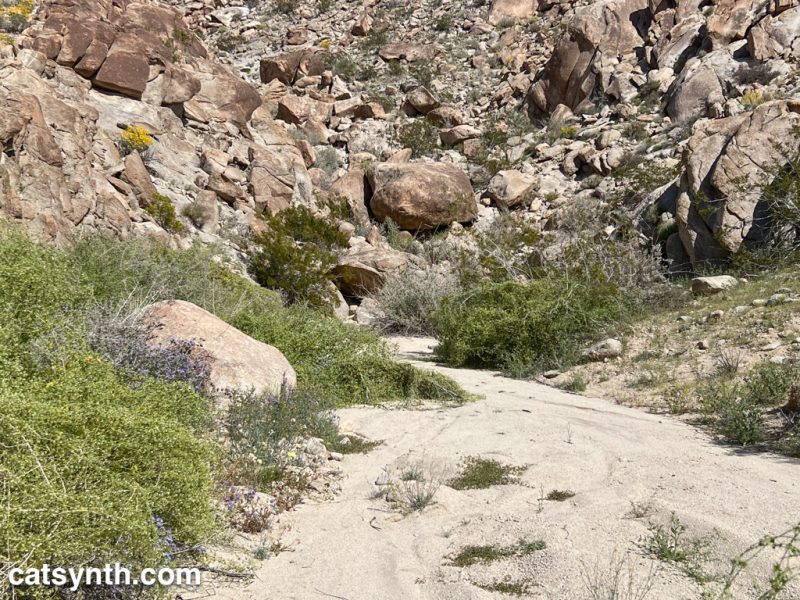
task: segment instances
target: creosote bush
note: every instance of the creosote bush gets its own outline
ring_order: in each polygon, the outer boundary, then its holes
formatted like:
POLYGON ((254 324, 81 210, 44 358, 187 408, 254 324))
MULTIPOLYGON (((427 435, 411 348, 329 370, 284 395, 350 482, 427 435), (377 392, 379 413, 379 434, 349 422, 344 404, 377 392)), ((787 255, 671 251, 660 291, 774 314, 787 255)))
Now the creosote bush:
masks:
POLYGON ((535 364, 542 368, 552 368, 577 362, 583 348, 595 335, 616 323, 625 313, 625 302, 616 289, 598 285, 593 286, 560 278, 545 278, 525 283, 509 282, 484 284, 443 301, 435 319, 441 338, 436 354, 452 366, 509 367, 520 363, 535 364))
POLYGON ((155 193, 150 203, 146 205, 145 210, 159 225, 167 231, 175 233, 180 233, 185 231, 185 227, 178 219, 175 207, 171 199, 166 195, 159 193, 155 193))
POLYGON ((330 272, 337 262, 337 253, 347 247, 347 239, 334 224, 314 216, 308 207, 300 206, 290 208, 265 219, 267 231, 256 235, 253 240, 254 248, 251 258, 250 269, 256 281, 265 287, 279 291, 284 294, 289 303, 306 303, 319 307, 329 306, 333 298, 331 291, 333 276, 330 272))

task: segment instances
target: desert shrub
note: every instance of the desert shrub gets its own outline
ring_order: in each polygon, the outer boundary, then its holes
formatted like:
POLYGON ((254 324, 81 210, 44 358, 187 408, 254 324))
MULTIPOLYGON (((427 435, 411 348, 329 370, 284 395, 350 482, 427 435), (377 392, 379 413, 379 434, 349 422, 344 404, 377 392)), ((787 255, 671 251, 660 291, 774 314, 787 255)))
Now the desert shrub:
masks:
POLYGON ((448 469, 446 464, 424 458, 401 460, 394 470, 388 474, 389 481, 382 492, 388 494, 386 497, 396 509, 405 514, 420 511, 435 503, 435 496, 448 477, 448 469))
POLYGON ((228 470, 236 472, 235 480, 261 489, 279 478, 286 466, 293 463, 296 456, 294 445, 297 438, 317 437, 333 446, 339 439, 337 420, 331 410, 332 403, 310 389, 295 391, 284 390, 279 394, 242 394, 235 397, 228 410, 224 425, 231 443, 231 450, 226 458, 229 463, 228 470))
POLYGON ((290 208, 266 219, 267 231, 254 236, 254 250, 251 256, 250 269, 256 281, 262 286, 282 292, 290 303, 307 303, 319 307, 329 306, 332 296, 330 287, 333 280, 331 272, 337 261, 337 252, 347 247, 347 239, 333 223, 315 217, 306 206, 290 208))
POLYGON ((515 482, 518 476, 524 468, 503 464, 496 460, 472 456, 466 458, 460 473, 446 484, 450 487, 457 490, 486 489, 493 486, 510 484, 515 482))
POLYGON ((436 316, 437 329, 440 335, 440 344, 437 349, 438 356, 452 366, 503 367, 513 362, 523 362, 545 368, 573 364, 578 361, 584 344, 618 321, 625 313, 625 302, 614 288, 597 283, 593 286, 563 279, 543 278, 526 284, 514 282, 484 284, 444 301, 436 316))
POLYGON ((355 60, 347 52, 341 51, 339 52, 329 52, 326 57, 326 66, 336 74, 346 81, 352 81, 357 75, 359 67, 355 60))
POLYGON ((339 406, 357 403, 373 404, 387 400, 414 399, 427 399, 460 402, 467 398, 465 392, 451 380, 443 376, 393 361, 393 349, 377 335, 331 317, 310 314, 307 309, 297 306, 281 311, 244 314, 233 321, 234 325, 253 337, 280 349, 295 368, 301 386, 311 385, 321 395, 330 399, 339 406))
POLYGON ((497 282, 512 280, 526 280, 540 276, 543 272, 540 266, 540 248, 543 238, 536 226, 531 224, 515 213, 500 214, 485 230, 479 232, 474 236, 475 246, 470 249, 462 250, 458 257, 458 270, 461 280, 467 285, 474 284, 487 279, 497 282))
POLYGON ((701 383, 698 389, 701 401, 701 406, 705 413, 710 414, 710 424, 713 429, 732 442, 744 446, 759 442, 764 438, 764 418, 761 408, 747 396, 739 382, 730 380, 726 378, 711 378, 701 383))
POLYGON ((100 311, 94 315, 88 337, 90 347, 131 379, 130 384, 134 386, 142 385, 147 379, 155 379, 168 382, 179 381, 187 383, 198 393, 203 393, 207 388, 211 371, 210 364, 194 342, 181 340, 169 340, 165 346, 161 347, 148 343, 149 335, 147 331, 136 323, 116 320, 105 312, 100 311))
POLYGON ((175 207, 171 199, 167 196, 159 193, 155 193, 150 203, 145 206, 145 211, 163 228, 167 231, 177 233, 183 232, 185 229, 184 225, 178 220, 175 207))
POLYGON ((0 3, 0 31, 5 31, 11 33, 20 33, 27 27, 34 8, 34 4, 33 0, 15 0, 0 3))
POLYGON ((215 529, 210 497, 213 456, 210 446, 199 437, 207 420, 207 404, 186 385, 147 381, 134 390, 105 362, 88 353, 77 357, 64 367, 0 383, 0 461, 3 465, 5 509, 0 516, 0 564, 27 566, 120 563, 136 567, 168 566, 179 554, 190 561, 215 529))
POLYGON ((536 552, 543 551, 546 547, 546 543, 542 540, 529 540, 521 537, 515 544, 509 546, 489 545, 479 545, 467 546, 463 548, 455 555, 450 564, 459 567, 466 567, 478 564, 485 564, 513 557, 527 556, 536 552))
POLYGON ((391 277, 386 282, 383 288, 377 293, 376 298, 381 308, 381 316, 378 324, 384 331, 414 335, 435 335, 436 331, 433 316, 444 298, 451 296, 459 291, 458 279, 450 274, 444 274, 433 271, 420 271, 408 269, 403 274, 391 277))
POLYGON ((65 256, 33 242, 20 233, 4 227, 0 229, 0 367, 5 361, 31 364, 31 342, 67 324, 65 314, 84 305, 91 292, 77 280, 65 256))
POLYGON ((447 31, 452 29, 454 25, 455 20, 452 14, 448 13, 444 13, 435 19, 434 24, 434 29, 437 31, 447 31))
POLYGON ((107 310, 113 309, 121 316, 136 313, 140 308, 157 301, 178 299, 191 302, 215 314, 224 320, 230 320, 242 312, 276 310, 282 305, 279 296, 235 274, 225 267, 219 249, 212 246, 195 245, 189 249, 180 251, 172 250, 159 241, 137 238, 118 240, 96 235, 78 240, 66 258, 76 276, 90 288, 93 300, 107 310))
MULTIPOLYGON (((191 222, 196 228, 201 229, 206 223, 208 216, 206 210, 203 205, 196 201, 192 201, 183 208, 181 212, 182 215, 191 221, 191 222)), ((212 210, 216 211, 216 207, 212 210)))
POLYGON ((332 147, 327 146, 317 151, 316 156, 315 167, 321 169, 331 176, 333 174, 339 169, 340 165, 339 158, 336 152, 336 150, 332 147))
POLYGON ((123 157, 133 152, 145 153, 153 144, 154 140, 147 130, 142 126, 131 125, 119 134, 117 145, 123 157))
POLYGON ((703 565, 708 555, 709 539, 700 537, 689 537, 686 527, 673 512, 668 524, 649 523, 650 536, 641 544, 652 555, 665 562, 671 563, 689 576, 701 581, 705 580, 703 565))
POLYGON ((275 11, 279 13, 286 14, 290 14, 294 12, 299 6, 299 0, 274 0, 273 5, 275 11))
POLYGON ((435 63, 429 60, 421 60, 408 65, 408 73, 421 85, 430 88, 437 73, 437 68, 435 63))
POLYGON ((439 147, 439 130, 425 119, 416 119, 403 125, 398 129, 397 136, 398 142, 405 148, 410 148, 417 157, 430 155, 435 153, 439 147))
POLYGON ((765 95, 760 92, 756 90, 751 90, 744 93, 741 98, 741 102, 744 107, 749 108, 755 108, 760 105, 764 103, 768 99, 765 95))
POLYGON ((745 394, 752 403, 765 406, 772 406, 784 403, 792 384, 800 378, 800 368, 791 364, 778 364, 765 361, 755 367, 747 374, 744 389, 745 394))
POLYGON ((738 84, 746 86, 756 84, 767 85, 776 77, 778 73, 774 71, 772 65, 765 63, 754 63, 752 64, 742 64, 734 75, 734 79, 738 84))

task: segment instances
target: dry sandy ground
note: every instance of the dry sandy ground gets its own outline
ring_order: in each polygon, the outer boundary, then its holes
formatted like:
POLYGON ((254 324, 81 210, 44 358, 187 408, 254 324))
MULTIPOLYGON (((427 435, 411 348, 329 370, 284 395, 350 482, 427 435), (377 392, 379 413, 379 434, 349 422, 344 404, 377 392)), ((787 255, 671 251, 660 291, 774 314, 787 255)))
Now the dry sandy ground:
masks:
MULTIPOLYGON (((665 522, 673 511, 687 527, 689 536, 711 536, 713 556, 731 556, 767 532, 777 533, 800 520, 800 462, 771 455, 752 455, 716 444, 698 428, 663 417, 483 371, 445 369, 427 362, 423 365, 445 373, 485 399, 457 408, 418 410, 355 408, 341 411, 341 418, 357 432, 385 443, 369 454, 345 457, 343 492, 333 503, 303 505, 287 518, 292 528, 284 541, 292 549, 262 563, 249 585, 215 591, 216 597, 236 599, 310 600, 332 598, 352 600, 445 600, 511 598, 477 587, 506 579, 529 582, 527 597, 560 600, 588 598, 584 578, 604 577, 613 555, 625 560, 639 579, 646 579, 651 567, 664 565, 646 554, 637 543, 648 536, 648 521, 665 522), (370 499, 381 470, 409 454, 455 467, 465 456, 477 455, 527 467, 518 484, 458 492, 444 485, 436 495, 436 505, 401 519, 384 500, 370 499), (512 544, 520 538, 545 540, 547 548, 533 555, 463 568, 448 566, 448 558, 467 544, 512 544), (564 503, 539 499, 552 489, 570 489, 577 495, 564 503), (630 503, 650 503, 653 510, 648 517, 633 518, 630 503)), ((699 599, 698 584, 669 565, 659 569, 648 600, 699 599)), ((411 360, 425 360, 433 340, 397 339, 401 352, 411 360)), ((743 588, 735 598, 752 597, 743 588)))

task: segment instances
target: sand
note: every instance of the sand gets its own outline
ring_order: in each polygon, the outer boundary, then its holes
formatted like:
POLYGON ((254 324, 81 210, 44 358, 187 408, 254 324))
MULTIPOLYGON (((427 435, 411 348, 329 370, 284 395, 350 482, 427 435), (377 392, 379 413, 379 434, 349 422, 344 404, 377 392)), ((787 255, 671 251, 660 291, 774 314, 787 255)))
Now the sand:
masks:
MULTIPOLYGON (((718 443, 706 431, 664 416, 571 394, 534 383, 505 378, 493 372, 442 368, 428 361, 434 340, 402 338, 395 340, 406 359, 450 376, 483 399, 460 407, 416 409, 354 408, 340 411, 342 423, 383 444, 368 454, 344 457, 342 493, 334 502, 302 505, 283 519, 292 527, 283 541, 291 549, 259 564, 255 579, 243 586, 223 586, 213 591, 215 598, 295 600, 335 598, 351 600, 476 599, 512 597, 477 587, 504 580, 528 582, 527 597, 562 600, 588 598, 585 579, 605 578, 613 557, 625 562, 639 582, 647 579, 651 569, 658 568, 648 600, 698 599, 701 589, 694 580, 642 551, 650 522, 665 522, 673 512, 687 527, 687 536, 708 538, 712 557, 729 558, 767 532, 776 533, 800 521, 800 461, 767 454, 753 454, 718 443), (459 492, 443 485, 437 493, 435 506, 402 517, 383 499, 370 499, 382 469, 410 456, 455 469, 463 457, 477 455, 527 467, 517 484, 459 492), (521 538, 543 540, 548 547, 532 555, 463 568, 448 566, 449 558, 467 544, 511 544, 521 538), (575 496, 562 503, 540 499, 554 489, 575 491, 575 496), (650 506, 647 516, 635 518, 631 513, 632 503, 650 506)), ((739 589, 736 598, 751 598, 749 590, 739 589)))

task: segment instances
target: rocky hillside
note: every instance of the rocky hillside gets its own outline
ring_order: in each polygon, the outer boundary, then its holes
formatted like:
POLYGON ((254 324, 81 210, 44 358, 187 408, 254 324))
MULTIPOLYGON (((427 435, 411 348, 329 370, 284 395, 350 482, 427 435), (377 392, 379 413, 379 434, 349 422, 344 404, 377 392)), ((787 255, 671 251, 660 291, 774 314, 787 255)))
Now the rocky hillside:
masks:
POLYGON ((535 0, 380 2, 235 1, 133 2, 48 0, 35 4, 5 2, 4 13, 23 13, 1 44, 0 212, 37 236, 63 245, 84 229, 161 237, 176 245, 221 242, 242 258, 250 237, 264 228, 260 218, 299 204, 328 215, 325 198, 345 197, 351 209, 351 225, 340 224, 351 243, 338 268, 348 297, 379 287, 384 276, 416 264, 414 258, 390 249, 373 226, 388 219, 414 234, 459 223, 490 223, 502 210, 513 209, 541 230, 558 230, 562 210, 583 203, 596 220, 590 225, 610 237, 632 222, 644 241, 659 241, 675 269, 726 259, 767 236, 770 222, 761 191, 797 148, 800 117, 800 7, 795 0, 686 0, 604 0, 600 2, 535 0))

